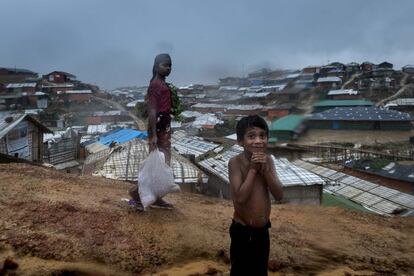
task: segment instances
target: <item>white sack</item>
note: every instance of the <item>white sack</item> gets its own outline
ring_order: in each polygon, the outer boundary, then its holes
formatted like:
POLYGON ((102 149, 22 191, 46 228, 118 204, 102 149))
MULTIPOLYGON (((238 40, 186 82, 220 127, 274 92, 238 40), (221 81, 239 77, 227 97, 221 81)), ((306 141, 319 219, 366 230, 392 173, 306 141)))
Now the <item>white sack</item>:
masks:
POLYGON ((138 176, 139 195, 140 195, 141 202, 144 208, 146 208, 155 202, 157 198, 161 198, 169 193, 176 192, 180 192, 180 187, 174 182, 174 178, 172 168, 165 163, 165 158, 163 153, 156 149, 150 153, 148 157, 144 160, 140 168, 138 176))

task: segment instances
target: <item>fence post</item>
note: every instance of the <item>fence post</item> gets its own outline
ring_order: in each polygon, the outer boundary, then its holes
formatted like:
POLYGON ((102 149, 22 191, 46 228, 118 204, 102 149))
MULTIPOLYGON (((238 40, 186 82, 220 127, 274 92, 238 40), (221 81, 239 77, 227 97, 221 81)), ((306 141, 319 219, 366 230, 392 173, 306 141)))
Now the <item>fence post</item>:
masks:
POLYGON ((129 142, 127 157, 126 172, 125 180, 128 181, 128 176, 129 164, 130 156, 131 146, 131 142, 129 142))

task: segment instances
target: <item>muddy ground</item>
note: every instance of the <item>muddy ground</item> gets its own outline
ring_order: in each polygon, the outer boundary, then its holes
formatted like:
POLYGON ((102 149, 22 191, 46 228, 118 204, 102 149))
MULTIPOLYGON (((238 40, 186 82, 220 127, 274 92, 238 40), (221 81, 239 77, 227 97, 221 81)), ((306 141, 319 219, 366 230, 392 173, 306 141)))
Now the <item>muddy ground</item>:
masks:
MULTIPOLYGON (((230 266, 226 262, 228 254, 229 242, 228 229, 232 214, 232 203, 228 201, 187 193, 169 195, 166 199, 175 204, 176 210, 170 211, 153 209, 144 213, 133 211, 121 199, 127 197, 127 191, 131 184, 94 177, 80 177, 54 171, 50 169, 21 164, 0 164, 0 262, 9 256, 18 263, 19 267, 8 275, 135 275, 139 274, 180 275, 227 274, 230 266)), ((280 205, 272 207, 271 250, 270 258, 273 262, 274 275, 375 275, 414 275, 414 218, 392 218, 329 207, 280 205)))

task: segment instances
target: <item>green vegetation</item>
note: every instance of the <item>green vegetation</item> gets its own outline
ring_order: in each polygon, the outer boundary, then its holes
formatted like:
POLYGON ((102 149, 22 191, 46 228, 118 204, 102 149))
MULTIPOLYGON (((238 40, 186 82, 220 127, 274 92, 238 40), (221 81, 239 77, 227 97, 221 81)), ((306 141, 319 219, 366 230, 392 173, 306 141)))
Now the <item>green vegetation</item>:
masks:
POLYGON ((146 102, 142 103, 137 102, 134 108, 134 114, 138 117, 143 119, 147 119, 148 117, 148 111, 146 106, 146 102))
POLYGON ((222 118, 222 119, 224 123, 222 124, 218 124, 212 129, 205 128, 201 128, 199 135, 203 137, 224 137, 235 133, 236 125, 237 124, 236 117, 225 117, 227 118, 222 118))
POLYGON ((391 162, 393 162, 391 160, 380 158, 361 158, 363 159, 355 160, 352 166, 355 169, 362 169, 367 166, 368 166, 372 169, 376 170, 380 170, 391 162))
POLYGON ((171 94, 171 102, 172 106, 171 109, 171 113, 174 117, 174 120, 178 121, 182 121, 182 117, 180 115, 184 110, 178 95, 178 88, 172 84, 170 83, 168 83, 168 87, 170 88, 171 94))
POLYGON ((318 88, 315 88, 314 90, 314 94, 316 95, 318 100, 320 101, 325 99, 327 95, 328 91, 318 88))
MULTIPOLYGON (((178 121, 182 121, 182 117, 180 115, 184 110, 184 109, 178 95, 178 88, 172 84, 171 83, 167 83, 168 86, 171 92, 171 101, 172 99, 171 113, 174 117, 174 120, 178 121)), ((147 119, 148 117, 148 103, 146 98, 143 103, 139 103, 139 102, 135 105, 134 112, 135 115, 143 119, 147 119)))
POLYGON ((327 193, 323 193, 322 201, 322 205, 325 206, 333 206, 348 209, 354 210, 356 211, 367 212, 371 213, 372 212, 362 206, 349 200, 344 197, 339 195, 335 195, 327 193))

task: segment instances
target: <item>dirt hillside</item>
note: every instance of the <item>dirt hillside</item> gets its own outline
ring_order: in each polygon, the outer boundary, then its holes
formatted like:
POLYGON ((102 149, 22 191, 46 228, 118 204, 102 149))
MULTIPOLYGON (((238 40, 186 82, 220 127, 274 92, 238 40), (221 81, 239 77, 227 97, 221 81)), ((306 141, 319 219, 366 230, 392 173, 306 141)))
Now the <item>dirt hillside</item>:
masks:
MULTIPOLYGON (((228 229, 232 213, 232 202, 186 193, 168 195, 168 200, 175 204, 176 210, 170 211, 153 209, 144 213, 133 211, 120 199, 128 197, 127 190, 133 184, 92 177, 80 177, 54 171, 50 169, 20 164, 0 164, 0 262, 10 257, 19 264, 18 269, 6 273, 10 275, 129 275, 157 273, 161 275, 201 275, 208 273, 227 274, 229 267, 226 263, 229 244, 228 229)), ((373 275, 377 273, 392 275, 414 275, 414 218, 390 218, 327 207, 281 205, 272 207, 271 254, 275 275, 302 275, 307 274, 330 275, 373 275)))

